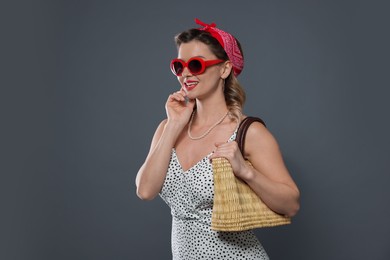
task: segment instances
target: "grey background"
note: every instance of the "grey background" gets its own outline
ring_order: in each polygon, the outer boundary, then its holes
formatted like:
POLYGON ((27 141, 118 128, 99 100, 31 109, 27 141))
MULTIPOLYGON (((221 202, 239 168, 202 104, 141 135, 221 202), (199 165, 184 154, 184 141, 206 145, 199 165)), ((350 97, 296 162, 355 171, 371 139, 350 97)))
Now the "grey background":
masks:
POLYGON ((0 259, 169 259, 171 219, 169 208, 159 199, 145 203, 135 196, 134 178, 147 153, 154 129, 165 116, 164 105, 167 95, 179 87, 168 67, 170 59, 176 56, 173 35, 194 25, 193 19, 197 17, 206 22, 216 22, 219 27, 233 33, 242 43, 246 60, 245 68, 239 79, 248 94, 245 113, 262 117, 278 140, 287 164, 302 193, 301 210, 290 226, 255 231, 272 259, 390 259, 389 158, 390 151, 389 96, 389 3, 384 1, 199 1, 194 2, 178 1, 3 1, 0 7, 1 45, 1 184, 0 259))

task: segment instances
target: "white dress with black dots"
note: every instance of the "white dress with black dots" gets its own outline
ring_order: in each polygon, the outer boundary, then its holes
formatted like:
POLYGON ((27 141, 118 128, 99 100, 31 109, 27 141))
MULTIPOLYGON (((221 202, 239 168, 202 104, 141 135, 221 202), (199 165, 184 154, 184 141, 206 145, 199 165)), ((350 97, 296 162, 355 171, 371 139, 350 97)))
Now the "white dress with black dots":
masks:
MULTIPOLYGON (((172 219, 172 254, 174 260, 211 259, 244 259, 248 260, 257 259, 269 259, 261 244, 252 231, 232 232, 219 232, 210 229, 214 193, 214 189, 212 165, 207 156, 202 159, 188 170, 184 172, 177 157, 175 149, 172 149, 170 162, 166 178, 162 189, 160 193, 161 198, 166 202, 171 209, 172 219)), ((235 139, 236 131, 229 140, 230 141, 235 139)))

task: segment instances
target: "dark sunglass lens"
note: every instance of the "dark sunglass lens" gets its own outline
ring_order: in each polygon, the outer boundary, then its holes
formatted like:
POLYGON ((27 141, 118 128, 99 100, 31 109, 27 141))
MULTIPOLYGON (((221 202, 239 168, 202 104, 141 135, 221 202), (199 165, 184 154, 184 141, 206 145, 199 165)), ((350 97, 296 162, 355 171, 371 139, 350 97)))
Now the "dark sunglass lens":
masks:
POLYGON ((176 75, 181 75, 183 71, 183 64, 177 61, 173 63, 173 68, 176 75))
POLYGON ((202 63, 198 60, 193 60, 189 62, 188 67, 191 72, 191 73, 195 73, 195 74, 200 72, 202 69, 202 63))

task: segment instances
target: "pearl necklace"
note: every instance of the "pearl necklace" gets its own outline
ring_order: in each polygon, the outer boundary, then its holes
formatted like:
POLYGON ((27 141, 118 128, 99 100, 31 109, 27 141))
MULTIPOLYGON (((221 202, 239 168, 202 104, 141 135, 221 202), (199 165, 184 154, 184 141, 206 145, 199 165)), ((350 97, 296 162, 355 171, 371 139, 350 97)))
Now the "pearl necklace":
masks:
POLYGON ((220 119, 213 125, 204 133, 201 135, 197 137, 193 137, 191 134, 191 128, 193 120, 195 113, 195 111, 194 111, 191 116, 191 119, 190 119, 187 131, 187 133, 190 139, 194 140, 198 140, 203 138, 207 135, 217 126, 223 122, 223 121, 229 113, 229 111, 220 119))

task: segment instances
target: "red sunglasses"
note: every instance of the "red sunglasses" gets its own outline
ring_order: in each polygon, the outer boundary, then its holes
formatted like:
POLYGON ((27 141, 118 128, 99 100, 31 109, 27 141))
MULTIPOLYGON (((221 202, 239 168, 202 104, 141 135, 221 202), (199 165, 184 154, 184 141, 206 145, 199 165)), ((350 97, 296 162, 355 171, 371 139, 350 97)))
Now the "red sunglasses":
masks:
POLYGON ((204 73, 207 67, 218 64, 224 62, 224 60, 217 59, 215 60, 203 60, 202 58, 196 57, 192 57, 194 58, 191 58, 186 62, 180 59, 173 59, 170 64, 170 67, 173 74, 177 76, 181 76, 183 72, 185 67, 187 67, 191 74, 194 75, 198 75, 204 73))

